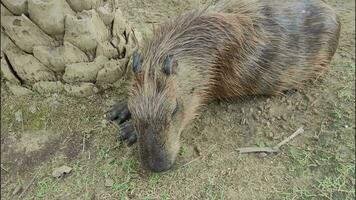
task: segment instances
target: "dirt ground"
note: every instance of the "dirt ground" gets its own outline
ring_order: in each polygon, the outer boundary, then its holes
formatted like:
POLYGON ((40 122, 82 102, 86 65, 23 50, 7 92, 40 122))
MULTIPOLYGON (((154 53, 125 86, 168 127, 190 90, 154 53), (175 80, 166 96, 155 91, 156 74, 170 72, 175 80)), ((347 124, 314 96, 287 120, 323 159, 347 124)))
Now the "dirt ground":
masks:
MULTIPOLYGON (((327 0, 337 10, 342 20, 342 31, 339 49, 333 61, 331 71, 325 78, 302 90, 282 96, 250 98, 234 103, 212 103, 205 108, 200 116, 183 132, 182 145, 176 164, 173 169, 165 173, 155 174, 142 171, 138 161, 136 146, 129 148, 115 141, 115 128, 107 125, 103 119, 104 112, 116 102, 124 99, 126 94, 124 82, 120 88, 107 91, 96 96, 84 99, 67 97, 62 95, 19 97, 12 96, 5 86, 1 85, 1 199, 17 199, 21 193, 23 199, 216 199, 240 199, 244 200, 267 199, 355 199, 355 193, 355 56, 355 0, 327 0), (238 147, 275 145, 299 128, 304 126, 305 132, 281 148, 282 152, 276 155, 241 155, 237 152, 238 147), (52 170, 65 164, 73 168, 72 172, 58 179, 52 177, 52 170)), ((121 0, 122 10, 135 27, 145 35, 149 36, 152 29, 152 23, 159 23, 194 5, 191 1, 165 0, 121 0)))

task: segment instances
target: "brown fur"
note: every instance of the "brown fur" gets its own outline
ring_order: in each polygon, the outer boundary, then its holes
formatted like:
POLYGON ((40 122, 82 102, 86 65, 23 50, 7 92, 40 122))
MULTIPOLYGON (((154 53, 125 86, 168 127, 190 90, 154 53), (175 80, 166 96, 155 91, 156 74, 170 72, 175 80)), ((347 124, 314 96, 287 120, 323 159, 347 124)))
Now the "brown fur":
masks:
POLYGON ((144 162, 154 159, 156 153, 173 163, 178 150, 180 133, 197 114, 199 107, 213 99, 235 99, 249 95, 278 94, 285 90, 301 87, 309 80, 317 78, 327 70, 330 62, 337 48, 340 30, 340 22, 334 11, 322 1, 314 0, 307 1, 291 0, 282 3, 276 0, 264 0, 252 1, 232 0, 220 2, 216 5, 205 9, 190 11, 163 25, 155 31, 151 40, 147 42, 141 51, 142 61, 140 70, 133 78, 128 103, 139 137, 139 145, 142 158, 144 162), (162 63, 168 54, 172 54, 178 63, 174 74, 168 75, 162 72, 162 63), (172 113, 178 103, 178 112, 172 118, 172 113), (145 144, 153 137, 155 138, 153 144, 145 144))

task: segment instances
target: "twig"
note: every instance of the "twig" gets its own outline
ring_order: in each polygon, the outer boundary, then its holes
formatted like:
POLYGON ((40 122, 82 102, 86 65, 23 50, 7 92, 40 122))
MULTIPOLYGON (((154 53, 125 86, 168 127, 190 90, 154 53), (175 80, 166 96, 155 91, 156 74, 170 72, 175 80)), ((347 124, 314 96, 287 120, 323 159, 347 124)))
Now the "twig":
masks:
POLYGON ((291 140, 295 137, 304 132, 304 131, 303 127, 301 127, 294 132, 294 133, 287 138, 283 140, 283 141, 279 143, 275 146, 272 148, 278 149, 283 145, 290 141, 291 140))
POLYGON ((195 158, 184 164, 179 167, 182 168, 200 159, 202 156, 199 156, 195 158))
POLYGON ((237 150, 241 153, 257 153, 262 152, 271 153, 275 153, 279 152, 279 148, 291 140, 295 137, 304 132, 304 130, 302 126, 301 128, 297 129, 294 133, 284 140, 273 147, 248 147, 240 148, 237 150))
POLYGON ((247 147, 243 148, 240 148, 238 149, 240 153, 254 153, 261 152, 272 153, 276 153, 280 150, 278 149, 277 149, 270 147, 247 147))
POLYGON ((30 187, 34 182, 36 178, 36 176, 34 176, 29 183, 24 189, 20 195, 19 194, 19 198, 20 200, 25 193, 30 187))
POLYGON ((85 150, 85 141, 86 133, 84 132, 83 140, 82 149, 83 154, 85 150))

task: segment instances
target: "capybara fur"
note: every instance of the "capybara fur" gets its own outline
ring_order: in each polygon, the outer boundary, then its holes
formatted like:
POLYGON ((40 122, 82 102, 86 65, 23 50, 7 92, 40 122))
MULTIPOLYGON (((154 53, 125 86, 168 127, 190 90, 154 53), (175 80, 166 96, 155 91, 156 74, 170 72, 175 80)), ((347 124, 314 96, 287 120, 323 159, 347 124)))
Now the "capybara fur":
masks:
POLYGON ((290 89, 298 88, 311 80, 318 78, 328 70, 330 62, 337 48, 340 31, 340 23, 335 11, 321 0, 289 0, 285 1, 275 0, 231 0, 219 2, 215 5, 202 9, 190 11, 180 15, 174 19, 165 23, 155 30, 152 38, 144 43, 143 47, 134 53, 132 63, 133 72, 132 83, 129 88, 128 109, 131 114, 132 124, 137 134, 138 146, 141 160, 143 165, 154 171, 163 171, 169 169, 174 163, 179 147, 181 133, 187 125, 198 113, 200 107, 213 99, 232 100, 251 95, 275 95, 290 89))

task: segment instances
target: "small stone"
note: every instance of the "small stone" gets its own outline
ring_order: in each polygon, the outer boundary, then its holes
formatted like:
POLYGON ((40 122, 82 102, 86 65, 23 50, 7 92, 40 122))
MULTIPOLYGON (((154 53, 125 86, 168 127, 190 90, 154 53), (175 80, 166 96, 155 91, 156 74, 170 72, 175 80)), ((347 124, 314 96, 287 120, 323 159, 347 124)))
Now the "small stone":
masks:
POLYGON ((273 139, 274 137, 274 133, 269 131, 265 133, 266 137, 270 139, 273 139))
POLYGON ((287 121, 287 116, 288 115, 284 114, 280 117, 284 120, 287 121))
POLYGON ((258 121, 258 115, 254 113, 253 112, 252 116, 255 121, 258 121))
POLYGON ((113 180, 109 178, 105 179, 105 187, 112 187, 114 183, 114 180, 113 180))
POLYGON ((259 158, 263 158, 267 156, 267 153, 263 152, 259 153, 258 156, 259 158))
POLYGON ((72 168, 65 165, 63 166, 62 166, 53 170, 52 175, 53 177, 58 178, 62 177, 65 174, 67 174, 71 172, 72 170, 72 168))
POLYGON ((21 110, 17 110, 19 111, 15 112, 15 120, 19 122, 22 122, 23 120, 23 115, 21 110))
POLYGON ((29 108, 29 110, 31 113, 35 113, 37 110, 37 108, 33 105, 32 104, 29 108))

